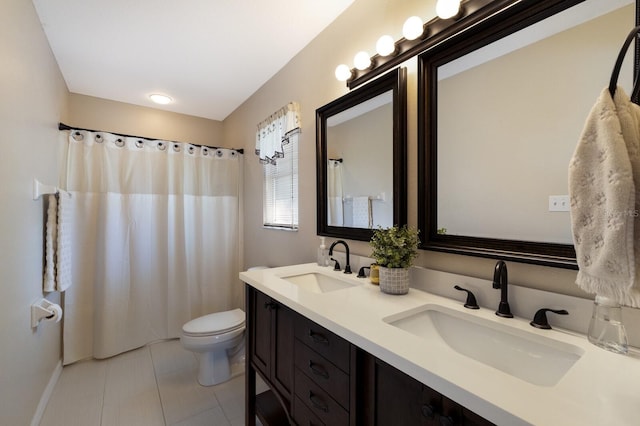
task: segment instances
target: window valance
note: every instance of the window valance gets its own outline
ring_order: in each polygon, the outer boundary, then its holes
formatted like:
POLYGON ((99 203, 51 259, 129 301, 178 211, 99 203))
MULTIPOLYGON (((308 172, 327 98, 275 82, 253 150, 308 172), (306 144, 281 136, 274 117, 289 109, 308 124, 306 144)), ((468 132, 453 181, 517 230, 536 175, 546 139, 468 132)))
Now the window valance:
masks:
POLYGON ((275 164, 277 159, 284 157, 284 152, 283 145, 289 144, 289 138, 293 135, 299 133, 301 128, 300 109, 298 102, 292 102, 274 113, 265 120, 258 124, 258 128, 256 134, 256 145, 255 152, 259 157, 261 163, 266 164, 266 163, 275 164))

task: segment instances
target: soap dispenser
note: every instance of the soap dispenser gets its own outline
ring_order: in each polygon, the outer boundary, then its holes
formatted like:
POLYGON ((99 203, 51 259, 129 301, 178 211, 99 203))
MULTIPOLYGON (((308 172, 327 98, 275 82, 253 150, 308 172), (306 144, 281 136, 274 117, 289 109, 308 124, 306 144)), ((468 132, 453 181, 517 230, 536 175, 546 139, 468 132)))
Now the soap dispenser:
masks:
POLYGON ((320 245, 317 252, 317 264, 320 266, 327 266, 328 264, 328 251, 325 244, 325 237, 320 237, 320 245))

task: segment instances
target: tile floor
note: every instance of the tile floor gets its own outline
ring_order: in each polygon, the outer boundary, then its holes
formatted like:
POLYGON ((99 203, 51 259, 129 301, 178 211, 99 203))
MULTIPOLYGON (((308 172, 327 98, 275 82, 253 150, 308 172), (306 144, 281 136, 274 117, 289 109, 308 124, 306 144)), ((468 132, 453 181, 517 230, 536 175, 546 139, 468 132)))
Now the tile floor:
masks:
MULTIPOLYGON (((197 426, 201 425, 226 426, 244 425, 244 376, 241 368, 234 369, 235 378, 218 386, 204 387, 197 384, 197 360, 195 354, 183 349, 178 339, 156 343, 106 360, 94 360, 80 362, 64 367, 43 416, 40 426, 160 426, 164 425, 197 426)), ((258 379, 258 393, 266 389, 264 383, 258 379)))

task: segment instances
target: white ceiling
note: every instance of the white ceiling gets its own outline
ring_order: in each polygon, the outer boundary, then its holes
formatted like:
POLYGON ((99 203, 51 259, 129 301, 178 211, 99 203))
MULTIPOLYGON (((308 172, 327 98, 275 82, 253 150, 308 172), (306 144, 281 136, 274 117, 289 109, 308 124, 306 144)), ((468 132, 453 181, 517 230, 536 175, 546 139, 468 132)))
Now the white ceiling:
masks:
POLYGON ((274 75, 355 0, 67 0, 32 0, 69 90, 74 93, 156 108, 222 121, 274 75), (147 97, 154 92, 172 96, 174 102, 165 106, 154 105, 147 97))

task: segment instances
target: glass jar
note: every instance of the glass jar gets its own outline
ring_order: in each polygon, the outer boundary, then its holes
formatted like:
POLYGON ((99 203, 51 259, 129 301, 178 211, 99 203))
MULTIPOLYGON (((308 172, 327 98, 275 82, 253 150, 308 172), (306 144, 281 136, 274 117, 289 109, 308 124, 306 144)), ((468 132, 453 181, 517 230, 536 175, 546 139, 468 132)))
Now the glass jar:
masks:
POLYGON ((622 319, 622 312, 620 304, 610 298, 602 296, 596 296, 594 304, 593 312, 588 331, 588 340, 593 344, 609 351, 621 354, 626 354, 628 350, 628 345, 626 331, 622 319))

